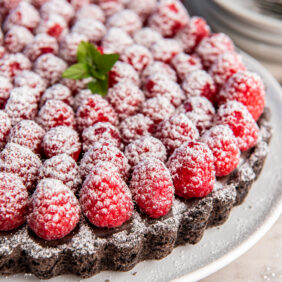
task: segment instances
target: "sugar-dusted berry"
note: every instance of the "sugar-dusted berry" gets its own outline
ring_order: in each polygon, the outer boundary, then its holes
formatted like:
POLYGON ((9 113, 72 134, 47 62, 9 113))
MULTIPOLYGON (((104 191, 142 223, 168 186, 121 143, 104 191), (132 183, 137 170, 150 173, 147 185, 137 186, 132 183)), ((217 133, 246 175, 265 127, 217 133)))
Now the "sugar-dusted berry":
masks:
POLYGON ((87 4, 89 5, 84 5, 76 12, 75 16, 76 20, 79 20, 87 18, 94 20, 96 20, 104 23, 105 21, 105 15, 103 11, 98 5, 92 4, 87 4))
POLYGON ((8 115, 2 110, 0 110, 0 151, 4 148, 8 139, 10 130, 12 127, 11 121, 8 115))
POLYGON ((79 107, 83 102, 85 100, 93 96, 92 92, 88 89, 84 89, 82 90, 81 90, 75 95, 73 103, 73 107, 76 112, 79 107))
POLYGON ((7 101, 10 95, 10 91, 12 90, 13 86, 9 79, 8 78, 4 76, 0 76, 0 109, 2 109, 4 108, 7 101))
POLYGON ((137 44, 142 45, 148 48, 151 48, 152 45, 162 39, 162 35, 160 33, 153 29, 149 27, 145 27, 141 29, 134 34, 134 39, 137 44))
POLYGON ((109 17, 116 13, 120 11, 124 8, 123 1, 124 0, 98 0, 99 5, 100 7, 104 12, 107 18, 108 17, 109 17))
POLYGON ((149 15, 153 13, 156 9, 157 5, 157 0, 145 0, 141 1, 137 0, 129 0, 127 4, 127 8, 134 11, 137 15, 138 14, 142 21, 145 21, 149 15))

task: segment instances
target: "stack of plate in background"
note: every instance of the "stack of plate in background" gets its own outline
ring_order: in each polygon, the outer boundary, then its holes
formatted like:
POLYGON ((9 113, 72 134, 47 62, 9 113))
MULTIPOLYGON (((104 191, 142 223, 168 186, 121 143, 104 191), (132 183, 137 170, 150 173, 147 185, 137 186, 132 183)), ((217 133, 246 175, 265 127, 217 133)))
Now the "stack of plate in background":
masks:
POLYGON ((204 17, 208 22, 214 31, 218 32, 220 31, 229 35, 235 42, 238 47, 255 57, 270 70, 277 79, 282 83, 282 14, 279 14, 279 10, 276 8, 276 13, 271 14, 271 9, 266 10, 266 3, 262 3, 270 0, 238 0, 234 1, 224 0, 184 0, 184 3, 188 9, 191 15, 198 15, 204 17))

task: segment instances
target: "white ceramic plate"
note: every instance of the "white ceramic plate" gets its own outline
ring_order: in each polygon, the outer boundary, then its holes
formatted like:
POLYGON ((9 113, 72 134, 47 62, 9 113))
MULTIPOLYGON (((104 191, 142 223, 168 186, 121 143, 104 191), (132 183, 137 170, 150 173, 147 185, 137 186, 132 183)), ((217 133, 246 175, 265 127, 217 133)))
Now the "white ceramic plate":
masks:
MULTIPOLYGON (((119 281, 166 281, 179 278, 185 281, 194 281, 205 277, 218 270, 237 258, 246 251, 253 245, 265 234, 278 218, 282 210, 282 152, 281 148, 282 132, 282 92, 280 86, 269 73, 260 64, 250 57, 244 54, 243 55, 245 62, 251 70, 254 70, 262 76, 267 87, 267 104, 272 108, 272 124, 275 132, 272 140, 269 154, 262 173, 258 180, 253 186, 246 200, 241 206, 234 208, 228 221, 222 226, 206 230, 204 237, 197 245, 188 245, 176 248, 169 256, 159 261, 146 261, 138 264, 135 268, 128 272, 103 272, 89 279, 83 280, 91 282, 105 281, 109 280, 110 282, 119 281)), ((24 280, 33 281, 37 280, 34 276, 19 274, 6 278, 1 276, 0 281, 11 281, 15 282, 24 280)), ((66 275, 51 279, 52 282, 73 281, 79 281, 80 279, 73 275, 66 275)))

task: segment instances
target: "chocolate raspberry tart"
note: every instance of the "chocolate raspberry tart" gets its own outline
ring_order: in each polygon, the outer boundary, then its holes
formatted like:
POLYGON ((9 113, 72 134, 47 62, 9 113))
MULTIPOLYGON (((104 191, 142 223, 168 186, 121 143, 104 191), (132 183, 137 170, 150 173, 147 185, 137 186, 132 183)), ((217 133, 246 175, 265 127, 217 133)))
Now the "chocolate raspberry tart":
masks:
POLYGON ((270 111, 265 105, 265 92, 262 80, 258 75, 247 70, 231 39, 223 33, 213 34, 204 19, 190 16, 179 0, 113 1, 40 0, 22 1, 4 1, 1 5, 0 96, 0 273, 4 275, 21 272, 32 273, 43 280, 62 274, 71 273, 87 278, 104 270, 127 271, 143 260, 164 258, 178 245, 195 244, 202 238, 205 229, 222 224, 226 221, 232 208, 242 203, 263 167, 272 133, 269 122, 270 111))

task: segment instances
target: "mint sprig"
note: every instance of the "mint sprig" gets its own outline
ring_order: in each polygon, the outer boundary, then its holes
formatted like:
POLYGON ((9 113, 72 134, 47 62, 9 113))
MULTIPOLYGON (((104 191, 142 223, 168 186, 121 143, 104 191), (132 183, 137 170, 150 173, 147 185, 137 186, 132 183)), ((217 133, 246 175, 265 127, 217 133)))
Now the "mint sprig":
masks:
POLYGON ((112 68, 119 58, 119 54, 101 54, 94 45, 90 44, 92 43, 82 41, 79 45, 77 51, 77 63, 73 65, 66 69, 62 75, 63 78, 67 78, 77 80, 91 77, 94 79, 88 83, 88 87, 92 93, 99 94, 103 96, 107 95, 108 87, 108 73, 112 68))

